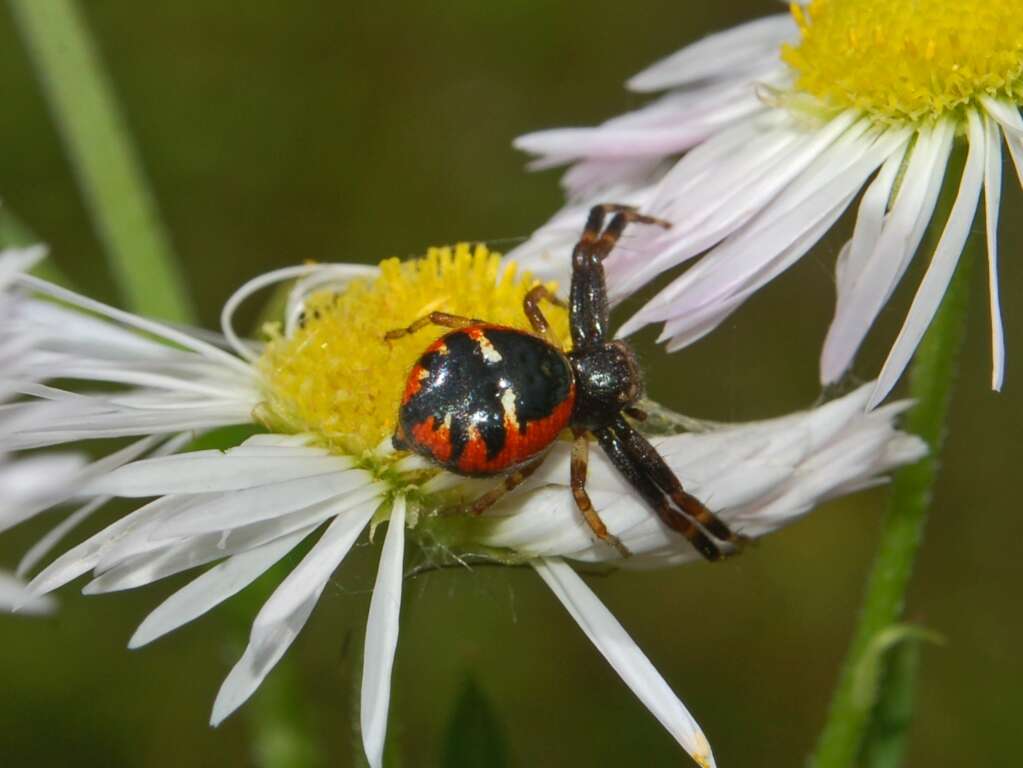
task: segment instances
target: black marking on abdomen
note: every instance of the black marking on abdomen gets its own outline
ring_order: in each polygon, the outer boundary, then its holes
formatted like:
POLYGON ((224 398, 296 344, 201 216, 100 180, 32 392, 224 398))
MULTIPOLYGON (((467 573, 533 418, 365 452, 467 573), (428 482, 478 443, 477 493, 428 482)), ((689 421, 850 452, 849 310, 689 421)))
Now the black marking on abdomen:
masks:
POLYGON ((571 367, 560 351, 534 336, 510 329, 485 328, 482 333, 501 357, 500 361, 487 361, 479 344, 465 329, 444 336, 447 354, 428 353, 419 362, 427 372, 420 389, 400 410, 399 417, 408 434, 411 425, 423 423, 432 416, 437 428, 448 422, 452 450, 447 464, 454 469, 470 438, 470 430, 473 426, 486 445, 488 459, 494 459, 506 444, 505 414, 501 395, 510 388, 514 393, 514 409, 520 431, 524 432, 530 422, 547 417, 569 395, 572 379, 571 367))

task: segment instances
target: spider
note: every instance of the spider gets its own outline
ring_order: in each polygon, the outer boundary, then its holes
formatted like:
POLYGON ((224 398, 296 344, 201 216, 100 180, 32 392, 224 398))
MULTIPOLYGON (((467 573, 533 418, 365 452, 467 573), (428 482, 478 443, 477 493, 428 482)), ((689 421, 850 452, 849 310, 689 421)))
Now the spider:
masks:
POLYGON ((392 443, 397 450, 410 450, 457 474, 476 477, 503 475, 504 481, 474 501, 467 511, 477 516, 529 477, 542 463, 550 446, 566 428, 573 434, 570 483, 576 506, 595 536, 628 557, 629 551, 605 526, 585 490, 591 434, 617 469, 666 525, 686 538, 703 557, 714 561, 735 550, 742 538, 687 491, 653 446, 626 419, 644 420, 645 414, 635 405, 643 393, 642 372, 633 351, 625 341, 608 339, 609 310, 603 264, 630 221, 670 228, 670 223, 646 216, 627 206, 608 204, 594 206, 572 256, 573 269, 569 303, 572 349, 565 353, 540 308, 540 301, 566 306, 541 284, 529 290, 523 309, 535 333, 436 311, 384 336, 392 341, 432 324, 453 329, 430 345, 412 367, 405 386, 392 443))

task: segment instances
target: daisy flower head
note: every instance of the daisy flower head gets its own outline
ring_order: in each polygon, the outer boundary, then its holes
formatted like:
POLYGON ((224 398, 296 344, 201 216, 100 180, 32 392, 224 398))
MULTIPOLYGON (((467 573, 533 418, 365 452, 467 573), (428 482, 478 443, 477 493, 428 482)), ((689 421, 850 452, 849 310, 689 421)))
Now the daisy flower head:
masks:
POLYGON ((820 358, 820 381, 830 385, 846 372, 875 319, 898 285, 936 214, 936 204, 956 141, 968 147, 962 176, 946 181, 959 187, 937 243, 907 315, 866 404, 876 406, 897 382, 935 313, 954 272, 983 196, 989 272, 994 389, 1002 388, 1005 357, 998 289, 997 234, 1005 144, 1023 184, 1023 32, 1018 1, 1006 0, 977 4, 937 0, 815 0, 791 4, 791 12, 762 18, 700 40, 648 68, 628 81, 632 91, 666 93, 645 107, 592 128, 555 129, 519 137, 515 146, 539 156, 535 168, 571 164, 562 181, 571 202, 510 256, 542 275, 556 275, 561 266, 554 258, 595 198, 618 196, 676 225, 666 233, 639 232, 606 265, 618 300, 661 273, 703 255, 620 327, 623 337, 650 323, 663 323, 660 339, 676 351, 708 334, 757 291, 803 257, 857 199, 854 233, 839 253, 836 275, 837 303, 820 358))
MULTIPOLYGON (((361 696, 361 731, 370 765, 381 766, 407 546, 415 543, 432 566, 469 563, 478 558, 534 569, 643 704, 702 766, 715 764, 708 741, 673 690, 571 566, 571 561, 639 568, 671 565, 699 557, 687 539, 661 521, 598 449, 592 453, 587 486, 594 508, 630 555, 596 537, 580 516, 569 483, 573 444, 557 439, 533 475, 480 516, 465 515, 465 507, 500 484, 501 478, 456 475, 417 455, 395 450, 392 440, 410 368, 445 331, 428 325, 418 333, 385 337, 430 312, 442 311, 529 331, 523 300, 542 283, 481 246, 430 249, 420 260, 386 260, 377 267, 310 264, 271 272, 244 285, 224 306, 222 336, 192 334, 106 306, 23 274, 14 287, 32 293, 16 303, 4 334, 34 339, 23 362, 28 381, 90 382, 89 390, 0 379, 20 396, 9 409, 20 421, 4 438, 6 451, 18 451, 95 438, 129 438, 124 447, 81 468, 75 497, 86 505, 59 524, 27 558, 28 571, 90 512, 112 497, 140 500, 138 508, 67 550, 35 574, 27 591, 41 596, 91 571, 86 594, 132 589, 192 569, 210 566, 157 607, 141 624, 129 644, 140 647, 199 617, 243 589, 304 541, 307 551, 257 613, 244 654, 227 676, 213 705, 212 722, 218 724, 248 699, 298 636, 334 572, 366 529, 370 538, 386 525, 366 633, 361 696), (260 343, 241 338, 231 323, 238 305, 258 291, 282 281, 292 282, 279 319, 264 326, 260 343), (248 425, 250 436, 223 450, 194 449, 194 436, 232 425, 248 425)), ((897 431, 893 423, 903 403, 864 413, 865 388, 814 409, 758 423, 723 426, 698 424, 650 403, 644 429, 673 472, 729 525, 754 538, 796 519, 824 499, 879 482, 887 471, 924 455, 921 441, 897 431)), ((552 336, 566 338, 570 330, 568 311, 553 303, 544 309, 552 336)), ((5 528, 43 511, 37 506, 4 511, 5 528)))
MULTIPOLYGON (((83 463, 82 457, 74 454, 57 454, 13 460, 3 452, 5 436, 18 428, 18 422, 7 411, 13 392, 13 380, 22 375, 21 364, 25 350, 31 346, 32 340, 30 336, 12 336, 0 339, 0 370, 4 371, 5 384, 0 384, 0 523, 16 509, 45 507, 60 500, 69 481, 74 481, 83 463)), ((34 247, 22 249, 13 248, 0 251, 0 325, 9 322, 13 313, 14 299, 8 292, 8 284, 21 272, 30 268, 44 256, 44 248, 34 247)), ((21 604, 25 613, 44 613, 53 610, 54 602, 48 597, 30 598, 25 590, 23 582, 12 574, 0 570, 0 611, 8 611, 21 604)))

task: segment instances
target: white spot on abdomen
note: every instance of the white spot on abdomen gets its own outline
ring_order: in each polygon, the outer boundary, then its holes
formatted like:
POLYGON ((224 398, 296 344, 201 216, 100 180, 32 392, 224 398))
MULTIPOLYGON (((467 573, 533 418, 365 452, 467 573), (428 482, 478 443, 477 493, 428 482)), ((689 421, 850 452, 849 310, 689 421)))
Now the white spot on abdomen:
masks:
POLYGON ((481 334, 477 340, 484 360, 488 363, 494 364, 502 362, 503 356, 498 352, 487 338, 481 334))

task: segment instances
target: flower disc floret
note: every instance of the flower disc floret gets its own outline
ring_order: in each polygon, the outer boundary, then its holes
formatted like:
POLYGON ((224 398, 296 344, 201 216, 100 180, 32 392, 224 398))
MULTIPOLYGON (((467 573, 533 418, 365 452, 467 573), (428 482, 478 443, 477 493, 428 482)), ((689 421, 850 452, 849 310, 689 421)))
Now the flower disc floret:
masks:
POLYGON ((792 4, 791 8, 802 35, 799 44, 783 46, 782 58, 797 72, 796 87, 838 108, 855 107, 888 122, 923 122, 957 111, 985 96, 1023 102, 1023 3, 1018 0, 990 0, 978 4, 956 0, 815 0, 804 6, 792 4))
MULTIPOLYGON (((525 294, 539 282, 526 273, 518 276, 516 266, 481 245, 460 244, 453 247, 431 248, 422 259, 402 262, 397 259, 382 261, 377 279, 353 281, 340 291, 321 290, 306 297, 303 322, 286 338, 277 325, 267 328, 270 338, 259 364, 266 387, 265 401, 259 415, 276 429, 316 434, 333 450, 354 455, 375 447, 394 432, 402 390, 409 370, 427 346, 448 329, 429 325, 418 332, 393 341, 384 340, 385 332, 404 327, 435 310, 530 331, 522 306, 525 294)), ((568 318, 566 310, 548 304, 543 310, 558 336, 567 340, 568 318)))

